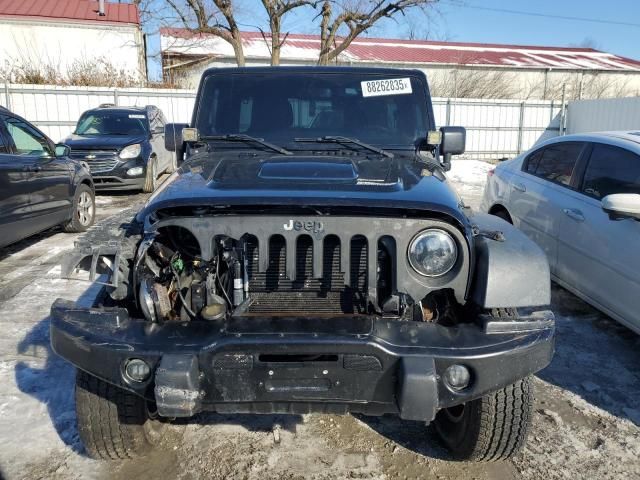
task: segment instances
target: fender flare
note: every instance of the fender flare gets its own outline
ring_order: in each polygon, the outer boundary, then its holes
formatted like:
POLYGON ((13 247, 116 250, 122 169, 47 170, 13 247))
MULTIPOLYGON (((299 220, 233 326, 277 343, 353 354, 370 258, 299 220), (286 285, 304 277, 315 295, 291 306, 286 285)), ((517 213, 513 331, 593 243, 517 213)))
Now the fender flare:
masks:
POLYGON ((495 216, 487 214, 475 214, 469 219, 482 232, 502 232, 501 239, 497 240, 481 234, 475 237, 475 256, 476 262, 471 291, 469 297, 474 303, 484 308, 517 307, 536 307, 550 304, 550 272, 546 255, 536 244, 523 233, 510 224, 495 216))

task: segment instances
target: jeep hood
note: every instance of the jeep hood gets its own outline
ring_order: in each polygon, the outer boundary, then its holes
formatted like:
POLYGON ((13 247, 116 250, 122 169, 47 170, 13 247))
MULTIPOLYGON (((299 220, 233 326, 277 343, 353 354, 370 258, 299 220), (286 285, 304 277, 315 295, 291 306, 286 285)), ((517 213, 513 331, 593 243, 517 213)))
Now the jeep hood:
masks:
POLYGON ((459 197, 444 177, 434 174, 423 164, 408 156, 397 156, 393 159, 355 155, 342 156, 329 154, 322 155, 258 156, 252 154, 213 158, 210 153, 205 156, 195 156, 170 177, 150 198, 137 218, 142 219, 151 212, 165 208, 194 205, 234 207, 232 206, 286 206, 341 207, 416 210, 442 213, 454 217, 464 226, 468 223, 459 197))

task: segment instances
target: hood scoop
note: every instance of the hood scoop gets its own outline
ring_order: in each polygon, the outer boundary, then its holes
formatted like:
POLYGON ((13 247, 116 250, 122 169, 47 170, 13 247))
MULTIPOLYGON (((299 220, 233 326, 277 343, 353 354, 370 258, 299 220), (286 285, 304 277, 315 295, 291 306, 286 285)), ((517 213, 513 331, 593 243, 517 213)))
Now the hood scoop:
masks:
POLYGON ((343 159, 335 158, 330 160, 326 159, 319 159, 316 157, 298 157, 294 159, 271 159, 266 161, 262 164, 258 173, 258 177, 263 180, 270 181, 294 181, 307 183, 324 182, 355 183, 358 178, 358 172, 356 167, 350 159, 343 159))

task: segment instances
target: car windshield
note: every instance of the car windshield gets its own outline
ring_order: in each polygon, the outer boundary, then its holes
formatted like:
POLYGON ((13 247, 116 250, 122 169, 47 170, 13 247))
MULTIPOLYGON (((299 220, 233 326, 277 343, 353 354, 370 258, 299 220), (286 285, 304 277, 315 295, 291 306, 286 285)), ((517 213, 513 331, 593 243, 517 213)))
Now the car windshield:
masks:
POLYGON ((148 132, 148 122, 145 114, 128 112, 88 112, 82 115, 78 122, 75 133, 79 135, 90 135, 95 136, 106 135, 133 135, 144 134, 148 132))
POLYGON ((205 79, 195 123, 202 138, 225 135, 242 134, 260 138, 290 148, 309 148, 307 142, 295 142, 300 139, 311 140, 327 136, 349 137, 386 148, 395 146, 407 148, 426 135, 429 115, 425 86, 420 78, 409 76, 405 71, 397 74, 343 73, 322 73, 318 74, 295 72, 261 73, 250 74, 246 73, 234 74, 212 74, 205 79))

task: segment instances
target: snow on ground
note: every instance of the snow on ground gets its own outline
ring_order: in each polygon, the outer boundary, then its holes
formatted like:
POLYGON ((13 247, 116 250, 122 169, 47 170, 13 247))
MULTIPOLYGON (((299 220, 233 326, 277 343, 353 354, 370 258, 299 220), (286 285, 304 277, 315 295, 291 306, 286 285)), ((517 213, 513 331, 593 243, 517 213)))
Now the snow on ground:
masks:
MULTIPOLYGON (((640 377, 637 366, 640 337, 609 319, 560 288, 553 288, 552 307, 557 316, 557 353, 551 365, 536 376, 537 400, 532 431, 524 453, 512 462, 481 464, 451 462, 431 429, 419 423, 403 422, 393 417, 371 418, 362 416, 282 415, 249 416, 200 415, 187 424, 182 442, 143 459, 109 463, 92 461, 85 456, 77 433, 73 398, 74 368, 53 354, 49 346, 49 307, 57 296, 89 304, 97 291, 85 283, 60 280, 58 264, 63 253, 72 247, 75 237, 55 229, 0 251, 0 444, 0 478, 104 478, 127 479, 131 478, 294 479, 340 479, 347 478, 392 479, 412 478, 541 479, 581 478, 615 479, 640 478, 640 377)), ((468 204, 477 209, 489 164, 471 160, 455 160, 448 176, 468 204)), ((100 218, 142 202, 146 196, 98 196, 100 218)))
POLYGON ((488 171, 492 170, 495 166, 483 161, 468 159, 470 160, 453 160, 451 169, 447 174, 449 181, 454 184, 456 189, 467 205, 473 208, 478 208, 480 204, 488 171))

